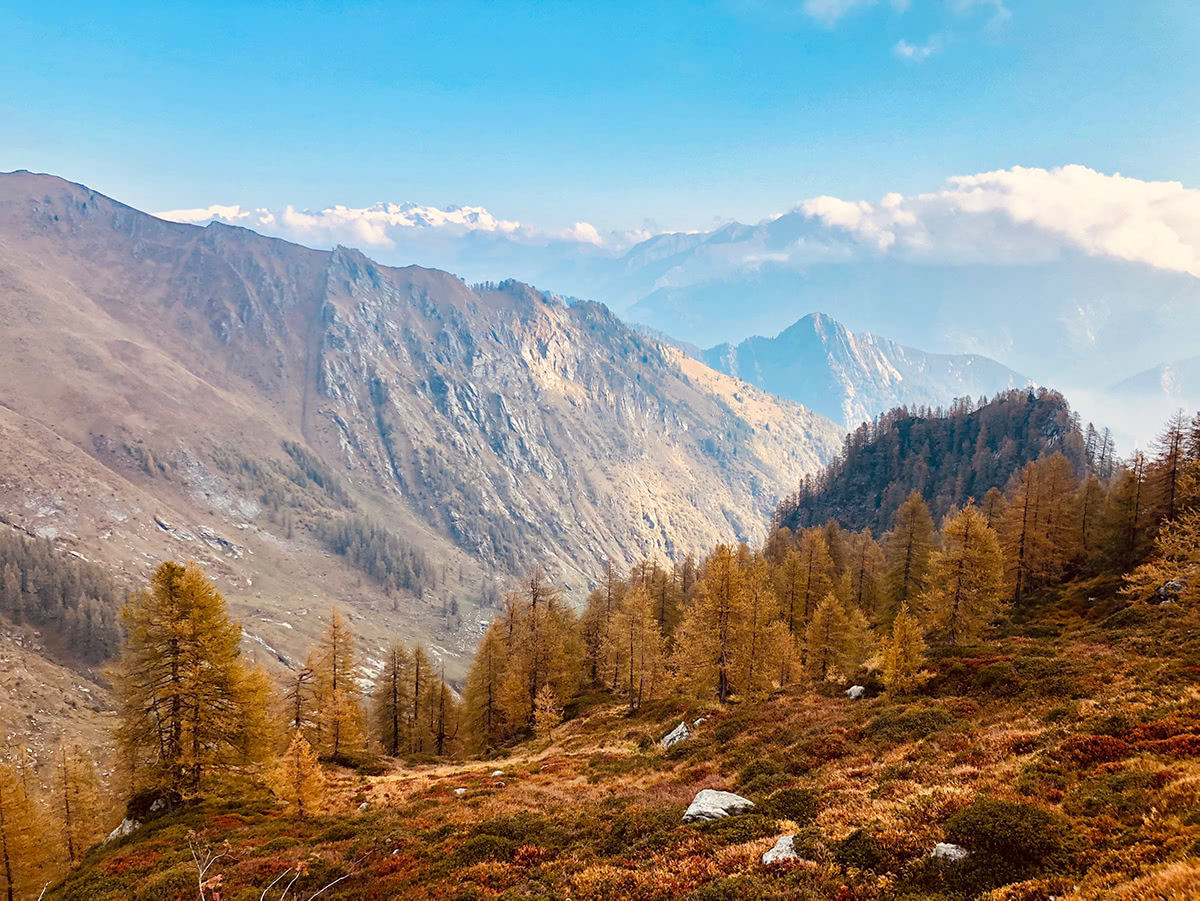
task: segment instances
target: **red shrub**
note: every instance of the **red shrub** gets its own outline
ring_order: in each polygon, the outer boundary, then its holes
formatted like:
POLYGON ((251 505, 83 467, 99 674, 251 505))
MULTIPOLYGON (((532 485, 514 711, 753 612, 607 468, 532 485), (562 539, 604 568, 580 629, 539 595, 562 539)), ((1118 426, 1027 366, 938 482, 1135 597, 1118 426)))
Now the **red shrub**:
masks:
POLYGON ((130 871, 149 869, 157 864, 161 856, 161 852, 152 848, 136 848, 127 854, 109 859, 103 865, 103 870, 110 875, 120 875, 130 871))
POLYGON ((1193 757, 1200 756, 1200 735, 1194 734, 1181 734, 1163 740, 1147 742, 1143 745, 1146 749, 1156 752, 1181 757, 1193 757))
POLYGON ((1074 736, 1063 743, 1062 749, 1065 756, 1081 767, 1120 760, 1129 754, 1129 748, 1126 742, 1112 736, 1100 735, 1074 736))

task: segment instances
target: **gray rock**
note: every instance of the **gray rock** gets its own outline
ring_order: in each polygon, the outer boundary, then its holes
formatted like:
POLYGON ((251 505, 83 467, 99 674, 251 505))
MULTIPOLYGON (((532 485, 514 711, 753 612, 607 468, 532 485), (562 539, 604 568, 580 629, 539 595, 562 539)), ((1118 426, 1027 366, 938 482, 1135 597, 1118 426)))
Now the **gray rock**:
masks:
POLYGON ((762 855, 762 864, 769 865, 801 859, 794 851, 794 834, 788 834, 780 837, 772 848, 762 855))
POLYGON ((704 789, 698 793, 684 814, 683 822, 688 823, 713 820, 750 812, 755 809, 754 803, 748 799, 734 793, 709 789, 704 789))
POLYGON ((457 796, 463 796, 466 792, 466 788, 455 788, 453 793, 457 796))
POLYGON ((503 776, 504 774, 502 770, 497 769, 493 771, 491 775, 493 778, 503 776))
POLYGON ((1154 592, 1151 602, 1160 605, 1170 604, 1178 599, 1180 595, 1187 586, 1185 582, 1178 580, 1169 580, 1157 587, 1154 592))
POLYGON ((361 811, 366 811, 369 806, 368 802, 364 801, 359 805, 358 809, 361 813, 361 811))
POLYGON ((956 844, 950 843, 938 842, 931 853, 933 858, 950 862, 956 862, 964 859, 970 854, 966 849, 956 844))
POLYGON ((686 723, 680 722, 678 726, 660 741, 661 746, 666 749, 689 739, 692 737, 692 733, 686 723))
POLYGON ((864 686, 860 685, 855 685, 847 689, 845 693, 851 700, 858 700, 864 697, 866 690, 864 686))
POLYGON ((121 838, 130 834, 140 827, 141 823, 126 817, 118 826, 114 828, 110 834, 104 839, 104 844, 121 838))

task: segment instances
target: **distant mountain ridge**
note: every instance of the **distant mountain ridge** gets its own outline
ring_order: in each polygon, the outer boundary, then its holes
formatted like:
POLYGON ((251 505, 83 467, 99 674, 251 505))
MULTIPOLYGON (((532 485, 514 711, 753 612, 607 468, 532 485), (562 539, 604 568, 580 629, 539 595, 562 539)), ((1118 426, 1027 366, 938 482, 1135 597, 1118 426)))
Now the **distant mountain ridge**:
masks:
POLYGON ((714 369, 742 379, 780 397, 798 402, 850 428, 898 406, 943 408, 959 397, 977 398, 1032 384, 1029 378, 989 358, 975 354, 935 354, 916 349, 871 334, 850 332, 843 324, 822 313, 809 314, 772 338, 754 336, 734 345, 725 343, 700 352, 699 359, 714 369))

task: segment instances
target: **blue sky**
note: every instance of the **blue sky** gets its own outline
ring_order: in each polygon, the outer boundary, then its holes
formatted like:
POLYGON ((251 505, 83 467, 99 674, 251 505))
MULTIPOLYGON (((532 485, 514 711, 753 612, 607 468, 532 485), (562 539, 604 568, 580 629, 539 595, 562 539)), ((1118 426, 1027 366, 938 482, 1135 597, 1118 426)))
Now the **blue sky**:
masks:
POLYGON ((751 222, 819 194, 876 200, 885 193, 936 190, 947 176, 1012 167, 1080 163, 1103 172, 1200 186, 1200 6, 1189 2, 1056 2, 1021 0, 849 0, 520 4, 18 4, 0 3, 0 170, 27 168, 64 175, 147 210, 229 203, 263 207, 365 205, 378 200, 483 205, 499 216, 557 229, 585 219, 600 228, 705 228, 730 217, 751 222))

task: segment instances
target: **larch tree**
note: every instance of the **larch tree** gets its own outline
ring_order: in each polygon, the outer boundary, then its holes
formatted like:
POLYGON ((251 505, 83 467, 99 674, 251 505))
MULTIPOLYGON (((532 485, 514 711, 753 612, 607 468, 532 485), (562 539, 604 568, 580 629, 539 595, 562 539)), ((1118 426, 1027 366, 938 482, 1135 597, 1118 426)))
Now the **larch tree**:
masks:
POLYGON ((801 618, 798 628, 803 628, 817 605, 833 587, 835 574, 833 560, 830 553, 825 532, 819 528, 809 528, 800 533, 798 541, 798 551, 801 562, 800 602, 798 610, 801 618))
POLYGON ((0 884, 5 888, 8 901, 16 901, 20 898, 34 897, 43 882, 49 857, 47 853, 47 833, 45 815, 35 799, 22 784, 20 777, 10 765, 0 765, 0 884))
POLYGON ((485 634, 476 651, 467 677, 464 694, 467 733, 472 750, 486 753, 502 744, 508 734, 507 723, 504 716, 501 692, 507 665, 507 657, 500 627, 497 622, 493 622, 485 634))
POLYGON ((987 525, 984 515, 974 505, 968 505, 947 518, 942 531, 942 548, 934 554, 931 586, 923 598, 923 605, 933 623, 944 631, 950 644, 973 639, 1001 607, 1003 587, 1003 558, 998 537, 987 525))
POLYGON ((883 657, 884 682, 889 692, 905 693, 914 690, 924 661, 925 642, 922 629, 916 617, 911 615, 907 604, 902 604, 892 624, 891 634, 885 642, 883 657))
MULTIPOLYGON (((616 643, 614 624, 625 588, 611 562, 606 564, 604 583, 589 594, 582 620, 582 632, 588 664, 588 676, 593 686, 600 687, 615 681, 616 643)), ((512 617, 515 624, 515 603, 512 617)))
POLYGON ((852 605, 847 605, 833 593, 829 592, 814 609, 806 631, 807 659, 806 663, 810 676, 817 681, 823 681, 835 674, 848 674, 866 655, 868 626, 860 610, 852 605))
POLYGON ((357 667, 354 636, 347 622, 338 609, 332 608, 328 624, 315 649, 314 678, 317 693, 321 695, 321 733, 324 748, 333 758, 347 750, 356 749, 361 745, 364 737, 361 691, 357 681, 357 667))
POLYGON ((385 655, 383 669, 376 678, 372 699, 372 718, 374 735, 389 756, 398 757, 403 749, 407 749, 409 745, 408 729, 410 704, 409 691, 409 672, 412 661, 411 655, 405 647, 398 643, 392 643, 385 655))
POLYGON ((620 680, 622 689, 627 695, 629 714, 633 715, 647 698, 653 698, 662 674, 663 639, 648 584, 636 582, 624 595, 616 623, 616 632, 622 645, 623 676, 620 680))
POLYGON ((1155 456, 1149 468, 1152 485, 1153 502, 1159 517, 1169 522, 1178 516, 1181 487, 1186 471, 1189 422, 1183 410, 1179 409, 1170 416, 1163 430, 1155 439, 1154 446, 1155 456))
POLYGON ((315 751, 304 737, 300 730, 296 730, 286 750, 279 757, 269 775, 269 782, 273 793, 293 810, 298 818, 302 820, 319 811, 324 801, 326 781, 315 751))
POLYGON ((239 657, 240 627, 228 619, 224 598, 197 565, 161 564, 152 576, 150 588, 133 595, 122 611, 127 637, 119 659, 110 670, 120 718, 116 736, 139 784, 181 794, 199 791, 203 774, 247 763, 247 748, 260 749, 266 743, 246 730, 258 728, 262 720, 245 705, 262 702, 255 692, 247 690, 248 674, 239 657))
POLYGON ((930 563, 936 542, 936 532, 929 509, 920 494, 914 490, 897 510, 885 542, 887 591, 890 604, 889 615, 905 603, 913 604, 930 583, 930 563))
POLYGON ((539 737, 544 738, 549 737, 553 730, 562 722, 563 712, 553 688, 548 682, 541 686, 535 699, 533 710, 533 731, 539 737))
POLYGON ((737 659, 736 683, 741 693, 748 696, 769 691, 776 675, 774 667, 770 665, 766 652, 768 631, 771 624, 777 617, 777 603, 767 562, 761 554, 752 554, 744 569, 745 600, 740 645, 742 650, 737 659))
POLYGON ((94 761, 80 746, 63 743, 54 755, 54 770, 52 776, 52 807, 63 854, 69 866, 73 866, 82 854, 104 835, 105 815, 107 809, 94 761))
POLYGON ((695 590, 695 598, 685 611, 677 636, 674 659, 677 675, 687 689, 701 696, 713 696, 722 704, 726 703, 733 688, 733 678, 738 657, 742 650, 740 643, 744 624, 746 595, 744 574, 739 563, 737 550, 726 544, 717 546, 704 563, 702 576, 695 590))
POLYGON ((308 733, 316 727, 312 709, 314 689, 314 670, 309 661, 305 665, 287 675, 284 681, 285 718, 288 731, 302 730, 308 733))
POLYGON ((411 707, 411 715, 409 733, 409 750, 414 753, 422 753, 432 750, 433 738, 426 719, 422 717, 422 710, 430 708, 429 699, 433 692, 435 679, 432 661, 423 645, 417 644, 413 650, 410 677, 409 703, 411 707))
POLYGON ((848 598, 871 619, 880 612, 885 566, 885 560, 883 550, 873 537, 870 529, 866 529, 854 535, 850 541, 851 551, 848 568, 849 590, 848 598))

